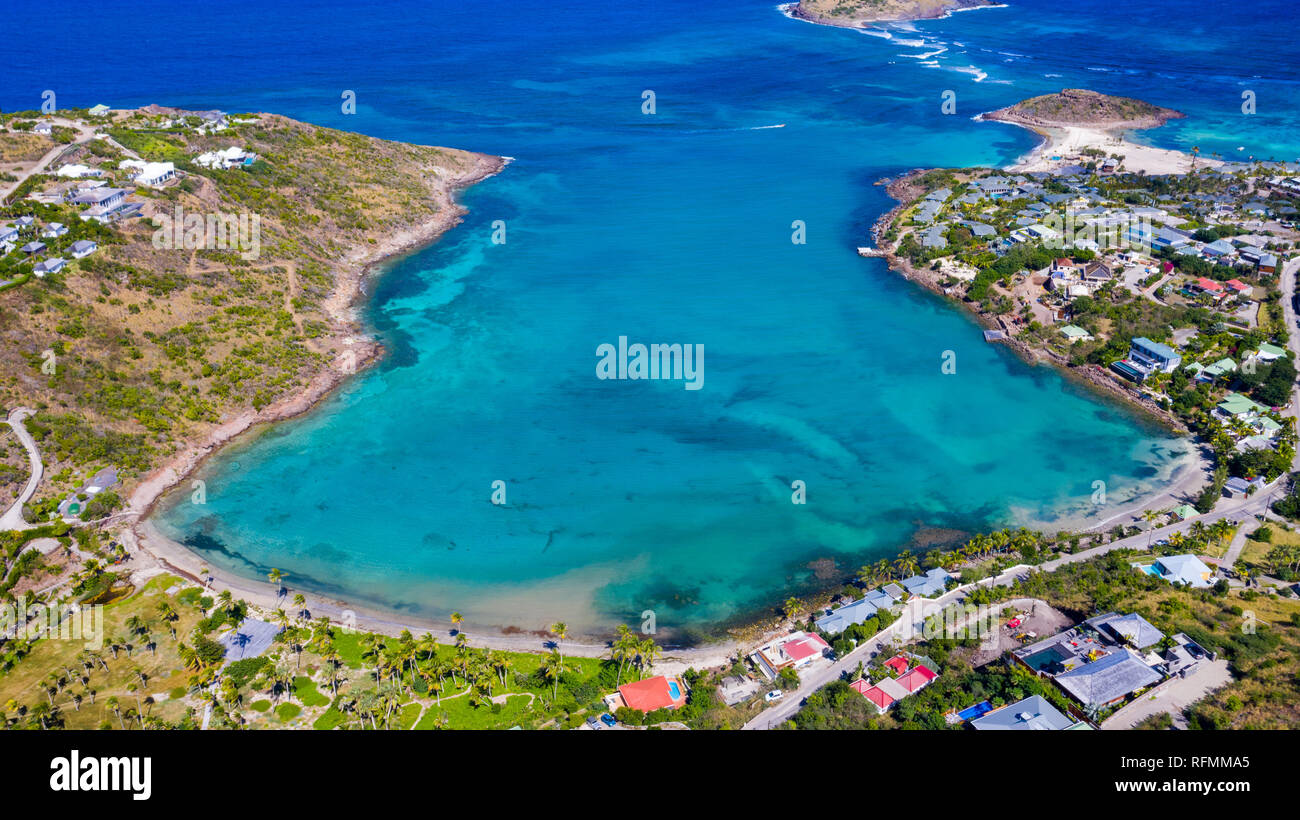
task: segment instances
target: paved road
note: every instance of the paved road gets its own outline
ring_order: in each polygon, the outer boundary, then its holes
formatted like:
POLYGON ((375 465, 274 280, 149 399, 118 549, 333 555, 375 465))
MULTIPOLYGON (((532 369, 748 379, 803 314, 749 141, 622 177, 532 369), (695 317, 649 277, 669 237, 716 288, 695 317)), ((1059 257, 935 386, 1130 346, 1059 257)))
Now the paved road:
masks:
POLYGON ((12 411, 8 416, 7 421, 27 451, 30 465, 30 476, 24 488, 12 505, 0 517, 0 531, 24 530, 32 527, 22 517, 22 508, 34 494, 43 474, 43 466, 35 441, 25 427, 23 421, 34 413, 32 409, 19 407, 12 411))

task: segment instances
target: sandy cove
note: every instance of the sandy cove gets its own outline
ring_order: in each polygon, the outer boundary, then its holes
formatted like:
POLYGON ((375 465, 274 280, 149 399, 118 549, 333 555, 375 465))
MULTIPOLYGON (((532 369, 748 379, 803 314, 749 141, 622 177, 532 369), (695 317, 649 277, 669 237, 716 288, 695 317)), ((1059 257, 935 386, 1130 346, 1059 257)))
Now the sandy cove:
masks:
POLYGON ((1179 151, 1143 145, 1127 139, 1125 129, 1104 129, 1075 126, 1065 127, 1052 127, 1031 125, 988 117, 981 115, 981 121, 1004 122, 1033 131, 1042 138, 1040 144, 1005 170, 1015 172, 1053 172, 1070 165, 1081 164, 1093 159, 1081 153, 1084 149, 1094 149, 1124 157, 1120 171, 1143 172, 1149 175, 1172 174, 1186 174, 1197 168, 1216 168, 1223 165, 1223 161, 1198 157, 1179 151))
MULTIPOLYGON (((297 589, 282 597, 272 584, 209 568, 197 554, 161 533, 148 517, 160 498, 179 485, 221 447, 256 428, 309 412, 338 386, 383 355, 382 345, 362 331, 356 308, 365 291, 365 285, 379 267, 431 244, 462 220, 466 210, 455 201, 454 194, 500 172, 509 160, 477 154, 474 166, 466 175, 447 179, 438 192, 439 214, 428 222, 391 234, 376 245, 359 246, 338 263, 338 284, 322 305, 333 324, 332 331, 346 348, 327 369, 315 375, 305 387, 257 412, 247 411, 219 425, 202 438, 191 443, 145 477, 129 497, 125 511, 114 517, 114 528, 132 556, 124 567, 138 583, 162 572, 171 572, 208 586, 214 593, 225 590, 272 614, 278 608, 291 608, 293 595, 302 593, 312 617, 325 617, 344 626, 391 635, 407 629, 416 634, 431 633, 449 640, 455 633, 450 622, 405 617, 297 589)), ((690 666, 704 668, 728 664, 739 646, 734 640, 697 647, 667 650, 656 668, 666 673, 680 673, 690 666)), ((516 651, 547 651, 553 638, 543 632, 500 630, 464 630, 471 646, 516 651)), ((564 654, 592 657, 608 654, 606 642, 564 641, 564 654)))

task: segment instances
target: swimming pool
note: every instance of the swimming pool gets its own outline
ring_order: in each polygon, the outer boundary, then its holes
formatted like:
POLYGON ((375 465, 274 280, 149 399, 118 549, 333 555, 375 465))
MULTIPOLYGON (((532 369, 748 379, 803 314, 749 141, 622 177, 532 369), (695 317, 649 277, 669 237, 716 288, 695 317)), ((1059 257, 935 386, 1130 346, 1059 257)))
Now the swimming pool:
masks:
POLYGON ((1150 564, 1143 567, 1143 571, 1154 576, 1159 577, 1163 577, 1161 573, 1156 564, 1150 564))
POLYGON ((965 721, 982 716, 993 709, 990 701, 986 700, 958 712, 957 716, 960 720, 965 721))
POLYGON ((678 700, 681 696, 681 692, 679 684, 676 680, 669 680, 668 683, 670 694, 673 700, 678 700))

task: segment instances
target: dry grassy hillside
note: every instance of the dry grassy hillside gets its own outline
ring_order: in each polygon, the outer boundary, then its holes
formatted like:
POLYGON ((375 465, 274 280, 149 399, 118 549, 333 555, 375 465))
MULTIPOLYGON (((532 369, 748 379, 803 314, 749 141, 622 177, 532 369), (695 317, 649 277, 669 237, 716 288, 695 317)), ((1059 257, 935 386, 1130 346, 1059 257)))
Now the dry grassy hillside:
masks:
POLYGON ((1182 113, 1133 98, 1113 96, 1082 89, 1065 89, 1058 93, 1036 96, 987 115, 986 118, 1044 127, 1086 126, 1104 129, 1124 128, 1135 129, 1156 127, 1168 120, 1183 117, 1182 113))
MULTIPOLYGON (((68 488, 98 465, 123 467, 127 484, 186 443, 201 439, 218 423, 277 402, 348 358, 366 357, 370 347, 346 309, 366 260, 434 236, 456 217, 451 190, 499 169, 499 159, 461 151, 391 142, 309 125, 273 115, 256 115, 217 135, 201 134, 184 124, 159 128, 156 117, 118 113, 106 140, 89 140, 58 160, 100 167, 111 186, 133 187, 117 164, 126 157, 175 162, 179 178, 158 189, 139 187, 131 197, 144 203, 143 217, 105 226, 81 220, 74 204, 45 205, 21 198, 0 210, 0 225, 33 214, 41 226, 57 221, 71 226, 70 235, 51 244, 85 237, 99 242, 100 250, 57 273, 0 290, 0 407, 29 406, 42 411, 29 425, 40 440, 50 479, 42 483, 38 503, 68 488), (245 217, 244 245, 232 230, 224 248, 156 248, 154 217, 175 215, 177 207, 189 215, 245 217), (259 155, 254 164, 223 170, 198 167, 194 156, 233 145, 259 155)), ((0 157, 32 153, 33 134, 0 133, 0 157)), ((0 282, 14 280, 30 263, 17 250, 0 261, 0 282)), ((19 195, 70 183, 45 175, 26 185, 19 195)))

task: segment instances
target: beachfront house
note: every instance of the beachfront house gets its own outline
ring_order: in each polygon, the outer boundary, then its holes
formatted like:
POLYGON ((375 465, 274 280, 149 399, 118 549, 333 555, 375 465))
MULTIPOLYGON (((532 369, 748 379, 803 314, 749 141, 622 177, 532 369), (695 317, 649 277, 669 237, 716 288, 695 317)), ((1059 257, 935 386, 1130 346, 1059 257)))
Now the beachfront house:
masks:
POLYGON ((941 594, 945 591, 947 581, 951 576, 941 568, 934 568, 921 575, 915 575, 901 581, 902 587, 911 595, 921 597, 931 597, 941 594))
POLYGON ((686 702, 687 690, 681 678, 660 675, 643 680, 627 683, 619 687, 617 693, 605 700, 611 710, 624 707, 647 713, 660 709, 677 709, 686 702))
POLYGON ((829 634, 838 634, 851 625, 860 624, 874 616, 878 610, 874 604, 864 598, 844 605, 825 614, 815 620, 816 627, 819 631, 829 634))
POLYGON ((781 670, 788 668, 799 670, 807 667, 824 658, 830 647, 819 635, 798 631, 774 640, 759 648, 751 657, 757 667, 770 679, 775 679, 781 670))
POLYGON ((869 591, 864 597, 864 601, 871 604, 877 611, 890 609, 898 603, 899 598, 887 591, 888 587, 869 591))
POLYGON ((1182 356, 1168 346, 1143 337, 1137 337, 1130 342, 1129 360, 1142 366, 1150 372, 1172 373, 1182 361, 1182 356))
POLYGON ((1082 341, 1090 341, 1094 338, 1088 331, 1083 328, 1071 324, 1060 327, 1060 331, 1065 337, 1068 342, 1072 344, 1082 341))
POLYGON ((1247 496, 1266 485, 1262 477, 1258 477, 1251 479, 1235 476, 1227 479, 1224 485, 1224 491, 1231 497, 1235 498, 1247 496))
POLYGON ((1168 346, 1139 336, 1131 341, 1129 354, 1126 358, 1112 363, 1111 368, 1129 380, 1140 383, 1155 372, 1171 373, 1181 364, 1182 358, 1178 353, 1168 346))

